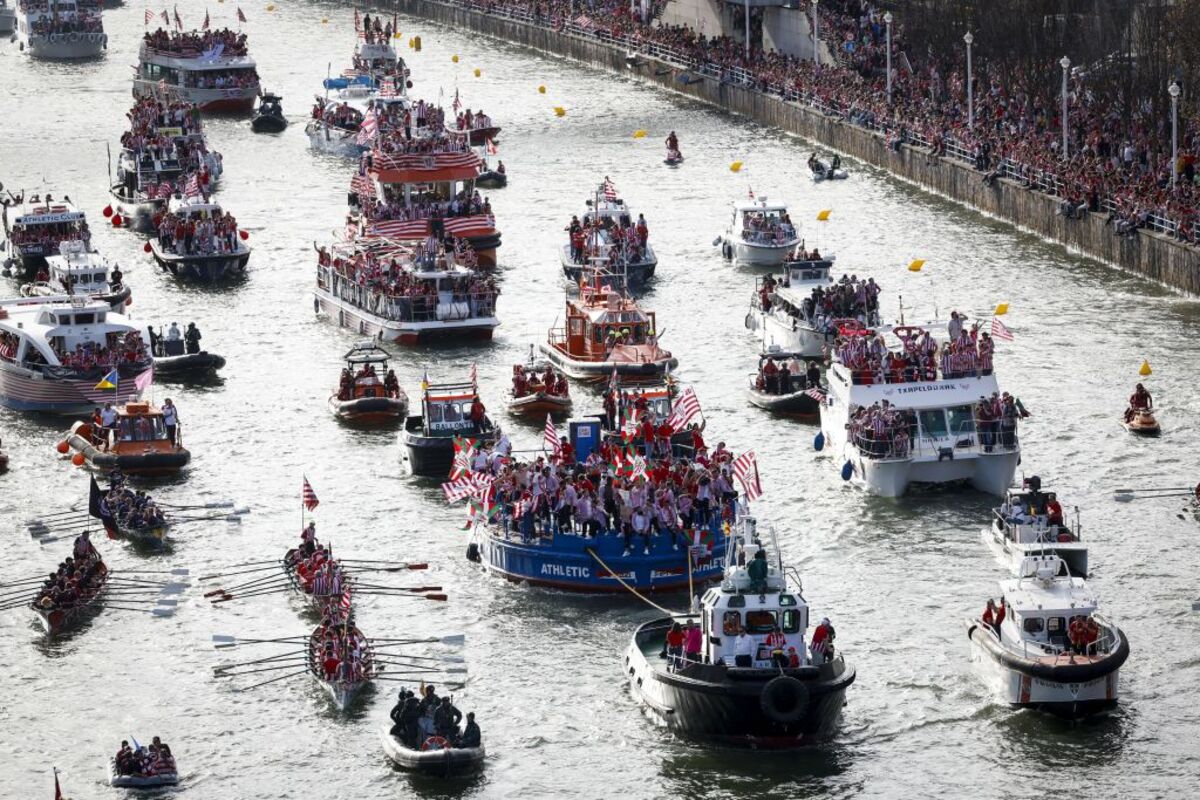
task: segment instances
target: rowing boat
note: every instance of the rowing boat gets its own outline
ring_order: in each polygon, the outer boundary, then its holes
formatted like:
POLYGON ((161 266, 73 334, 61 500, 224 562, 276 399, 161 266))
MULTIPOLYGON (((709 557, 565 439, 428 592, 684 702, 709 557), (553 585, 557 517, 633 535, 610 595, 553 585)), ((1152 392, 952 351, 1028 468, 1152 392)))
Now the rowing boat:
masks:
POLYGON ((359 668, 355 671, 356 677, 348 682, 337 678, 330 680, 326 678, 326 674, 320 660, 323 641, 323 626, 318 626, 310 636, 307 651, 308 669, 324 690, 328 692, 338 711, 344 712, 349 708, 361 690, 369 684, 375 673, 372 646, 365 636, 356 626, 350 629, 358 645, 360 655, 359 668))
POLYGON ((107 587, 108 567, 101 561, 98 566, 98 581, 94 587, 74 605, 66 608, 43 608, 30 603, 41 623, 45 632, 49 636, 57 635, 99 611, 104 591, 107 587))

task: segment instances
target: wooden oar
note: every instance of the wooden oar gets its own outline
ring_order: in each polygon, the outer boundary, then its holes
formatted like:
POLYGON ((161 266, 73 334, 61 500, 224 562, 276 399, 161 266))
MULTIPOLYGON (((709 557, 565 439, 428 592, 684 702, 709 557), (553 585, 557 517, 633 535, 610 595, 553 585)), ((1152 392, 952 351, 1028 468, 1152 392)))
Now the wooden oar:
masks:
POLYGON ((217 670, 225 670, 245 666, 251 666, 271 662, 276 662, 290 659, 301 658, 307 658, 303 650, 299 651, 293 651, 264 658, 248 661, 220 665, 212 669, 217 670))
POLYGON ((255 643, 253 644, 270 643, 294 643, 307 642, 309 637, 299 636, 270 639, 261 639, 241 638, 230 635, 219 634, 215 634, 211 636, 215 648, 222 649, 236 646, 240 644, 255 643))
POLYGON ((213 596, 218 594, 234 592, 255 587, 273 586, 277 584, 290 586, 290 582, 285 576, 273 575, 268 577, 258 579, 227 587, 219 587, 206 593, 205 596, 213 596))
POLYGON ((461 645, 465 643, 465 634, 455 634, 442 637, 433 637, 417 639, 408 638, 404 639, 396 638, 372 638, 368 637, 368 641, 372 643, 380 642, 384 643, 407 644, 424 644, 437 643, 451 645, 461 645))
POLYGON ((214 604, 224 602, 228 602, 237 599, 243 599, 274 594, 288 593, 291 587, 284 586, 255 590, 248 592, 235 594, 228 592, 224 592, 218 597, 210 598, 210 602, 214 604))
POLYGON ((105 603, 105 607, 119 610, 123 610, 144 613, 149 613, 155 616, 162 617, 169 617, 174 615, 175 611, 174 607, 161 608, 157 607, 151 609, 147 609, 128 606, 114 605, 109 603, 105 603))
POLYGON ((394 597, 420 598, 435 601, 439 601, 443 602, 448 600, 448 596, 444 594, 413 594, 390 592, 383 592, 375 590, 357 592, 361 595, 374 595, 394 597))
POLYGON ((1190 491, 1194 490, 1195 486, 1185 486, 1181 487, 1148 487, 1132 489, 1113 489, 1114 493, 1119 493, 1123 494, 1144 492, 1167 491, 1190 491))
MULTIPOLYGON (((269 569, 278 569, 282 563, 282 559, 276 559, 266 562, 257 562, 259 564, 268 564, 271 566, 256 566, 252 569, 240 569, 237 571, 202 576, 198 579, 204 581, 230 577, 232 576, 257 572, 265 571, 269 569)), ((256 563, 255 561, 250 564, 237 565, 239 568, 249 566, 256 563)))
POLYGON ((189 568, 176 568, 168 570, 132 570, 122 568, 119 574, 132 574, 136 575, 149 574, 161 574, 179 576, 189 576, 190 572, 189 568))
POLYGON ((76 507, 72 507, 62 511, 45 514, 40 518, 32 520, 28 520, 28 522, 35 522, 41 519, 52 519, 65 516, 72 516, 82 514, 87 514, 86 510, 76 507))
POLYGON ((266 685, 292 677, 306 674, 310 671, 307 668, 302 670, 274 678, 270 680, 254 684, 250 686, 235 689, 235 691, 247 691, 251 689, 266 685))
POLYGON ((465 657, 460 655, 423 656, 411 655, 390 652, 385 648, 372 648, 377 657, 384 658, 393 657, 421 661, 436 661, 446 663, 465 663, 465 657))
POLYGON ((428 569, 428 563, 415 563, 379 560, 351 559, 337 558, 339 562, 350 566, 363 572, 367 568, 356 566, 361 564, 372 565, 380 565, 391 569, 400 570, 421 570, 428 569))
POLYGON ((414 592, 437 591, 441 591, 443 587, 439 586, 415 587, 398 587, 385 585, 354 582, 351 589, 377 589, 414 592))
POLYGON ((1155 499, 1168 499, 1178 497, 1191 497, 1195 494, 1191 491, 1185 491, 1183 492, 1178 492, 1158 494, 1118 495, 1114 495, 1113 499, 1117 502, 1130 502, 1134 500, 1155 499))

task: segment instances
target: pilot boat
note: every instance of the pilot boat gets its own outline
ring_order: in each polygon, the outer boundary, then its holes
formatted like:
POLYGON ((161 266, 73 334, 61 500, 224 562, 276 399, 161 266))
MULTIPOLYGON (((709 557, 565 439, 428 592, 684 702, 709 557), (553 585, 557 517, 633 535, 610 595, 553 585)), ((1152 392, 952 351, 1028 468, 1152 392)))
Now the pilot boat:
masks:
POLYGON ((133 96, 166 96, 197 106, 202 112, 233 113, 251 112, 261 89, 255 61, 250 57, 245 35, 239 33, 231 43, 215 43, 202 50, 200 43, 205 39, 205 32, 176 33, 159 29, 145 35, 139 49, 139 61, 133 81, 133 96))
POLYGON ((1015 414, 998 417, 980 412, 1001 390, 991 366, 949 369, 926 361, 919 365, 905 358, 905 342, 931 342, 925 327, 910 325, 885 326, 873 330, 851 319, 840 324, 838 333, 845 345, 833 353, 831 365, 826 373, 827 395, 820 408, 822 432, 817 437, 817 449, 829 447, 844 479, 885 498, 902 496, 912 484, 940 485, 966 483, 980 491, 1001 496, 1010 487, 1021 455, 1015 414), (867 361, 861 353, 849 365, 846 361, 856 339, 866 344, 877 337, 901 343, 887 345, 888 368, 883 370, 880 363, 867 361))
POLYGON ((445 479, 449 476, 457 451, 474 444, 489 445, 500 437, 500 430, 486 414, 478 424, 471 420, 471 409, 479 397, 475 383, 432 384, 422 381, 420 414, 407 416, 401 439, 411 472, 415 475, 445 479))
POLYGON ((45 265, 47 257, 60 253, 60 244, 65 241, 82 241, 85 250, 91 250, 91 234, 84 214, 66 197, 56 201, 49 194, 44 201, 34 194, 29 201, 0 207, 0 212, 11 252, 11 266, 17 267, 17 275, 32 280, 45 265))
POLYGON ((357 344, 343 356, 346 362, 340 387, 329 399, 330 408, 338 418, 348 422, 371 424, 395 422, 405 418, 408 408, 408 400, 388 366, 389 354, 372 341, 368 340, 357 344))
POLYGON ((567 295, 564 326, 549 329, 546 341, 540 344, 540 350, 556 368, 575 379, 597 382, 607 379, 615 372, 620 378, 647 380, 659 378, 678 365, 678 359, 658 345, 658 332, 654 312, 643 312, 631 297, 607 284, 602 283, 598 270, 592 282, 581 287, 578 296, 567 295))
MULTIPOLYGON (((206 241, 198 236, 193 239, 191 250, 186 250, 187 240, 176 240, 173 231, 153 237, 146 245, 159 267, 177 277, 211 283, 243 276, 251 253, 251 249, 244 241, 246 234, 234 227, 229 236, 215 234, 206 241)), ((220 224, 225 214, 219 204, 196 197, 174 196, 168 204, 169 217, 188 225, 220 224)))
POLYGON ((70 0, 48 0, 44 2, 29 0, 16 0, 15 30, 19 48, 35 58, 66 60, 92 58, 102 55, 107 48, 107 36, 103 29, 101 8, 98 3, 85 4, 70 0))
MULTIPOLYGON (((811 614, 797 573, 785 568, 772 531, 763 538, 754 518, 742 513, 729 539, 722 580, 701 595, 698 613, 662 617, 643 624, 636 631, 624 657, 624 672, 634 695, 652 717, 677 734, 713 743, 764 749, 797 748, 829 737, 834 731, 856 673, 827 637, 819 638, 815 629, 812 649, 805 643, 811 614), (698 657, 667 653, 667 633, 676 625, 699 625, 702 647, 698 657), (738 633, 745 630, 749 654, 738 655, 738 633)), ((826 619, 821 624, 828 633, 831 629, 826 619)))
POLYGON ((59 255, 47 257, 47 279, 23 285, 20 290, 23 297, 47 297, 76 295, 107 303, 113 312, 122 313, 131 297, 131 290, 123 281, 121 272, 96 253, 87 251, 80 240, 60 242, 59 255))
POLYGON ((744 266, 763 267, 780 267, 787 261, 791 252, 800 242, 799 236, 788 215, 785 205, 769 202, 765 196, 755 197, 752 192, 748 199, 733 203, 731 221, 725 234, 717 240, 725 259, 744 266))
POLYGON ((108 402, 121 403, 139 398, 153 378, 153 364, 136 327, 124 316, 112 311, 107 302, 75 297, 32 298, 0 301, 0 404, 17 410, 72 415, 88 414, 108 402))
POLYGON ((638 286, 645 284, 654 274, 658 262, 653 248, 648 241, 643 245, 637 235, 637 219, 623 200, 618 197, 612 183, 606 180, 593 197, 586 201, 587 206, 581 220, 583 227, 583 251, 578 253, 575 245, 569 240, 560 249, 560 258, 565 276, 577 283, 590 269, 591 259, 600 258, 608 265, 612 283, 617 285, 638 286), (630 241, 630 232, 636 241, 630 241))
POLYGON ((116 407, 118 416, 115 426, 110 429, 97 428, 91 421, 75 422, 66 439, 69 448, 82 454, 89 468, 106 471, 118 468, 123 474, 144 475, 165 475, 179 472, 190 460, 190 453, 182 444, 182 429, 177 425, 173 442, 165 423, 162 409, 147 402, 130 402, 116 407))
POLYGON ((1042 492, 1041 478, 1035 475, 1026 479, 1020 489, 1009 489, 1002 504, 992 510, 992 524, 982 531, 982 538, 1003 565, 1016 575, 1028 556, 1042 554, 1058 556, 1066 574, 1085 578, 1089 575, 1088 548, 1082 539, 1078 507, 1073 523, 1063 519, 1053 520, 1050 512, 1057 501, 1053 493, 1042 492))
POLYGON ((965 624, 973 658, 989 688, 1000 700, 1015 708, 1036 708, 1058 716, 1075 719, 1089 716, 1115 707, 1118 701, 1119 671, 1131 652, 1125 634, 1110 620, 1099 613, 1098 599, 1082 578, 1072 576, 1057 554, 1025 556, 1015 578, 1002 581, 999 587, 1005 613, 999 625, 974 616, 965 624))

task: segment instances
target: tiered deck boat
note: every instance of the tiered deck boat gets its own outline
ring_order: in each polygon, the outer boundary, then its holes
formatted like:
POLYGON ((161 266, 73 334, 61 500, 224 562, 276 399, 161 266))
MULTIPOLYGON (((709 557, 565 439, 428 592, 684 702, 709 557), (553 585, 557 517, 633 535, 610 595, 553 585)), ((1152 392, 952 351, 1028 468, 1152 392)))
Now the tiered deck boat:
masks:
MULTIPOLYGON (((92 58, 102 55, 107 48, 108 39, 102 25, 102 12, 99 3, 89 4, 86 8, 74 0, 55 0, 43 3, 32 0, 16 0, 15 29, 19 49, 36 58, 56 60, 70 60, 92 58)), ((0 9, 0 20, 4 15, 4 9, 0 9)))
MULTIPOLYGON (((195 105, 203 112, 244 113, 252 111, 255 99, 262 93, 255 62, 249 54, 241 35, 241 45, 229 48, 219 43, 202 52, 176 34, 166 33, 172 40, 164 47, 151 42, 152 37, 161 35, 164 31, 160 30, 147 34, 139 49, 139 61, 133 81, 133 96, 168 96, 195 105)), ((204 32, 190 32, 187 37, 202 37, 204 32)))
POLYGON ((816 288, 826 289, 835 283, 829 274, 835 260, 831 257, 813 261, 790 261, 786 264, 783 279, 772 286, 764 283, 764 279, 757 280, 746 322, 747 328, 760 331, 764 351, 772 347, 807 358, 823 358, 825 347, 833 341, 839 320, 825 315, 813 307, 812 294, 816 288))
POLYGON ((780 267, 787 261, 791 252, 801 242, 797 232, 788 217, 786 206, 778 203, 769 203, 766 197, 754 197, 752 193, 748 200, 733 203, 731 221, 724 236, 718 239, 724 258, 743 266, 764 267, 780 267))
POLYGON ((18 410, 73 415, 87 414, 106 403, 136 400, 150 383, 153 375, 152 362, 140 342, 137 329, 123 316, 111 311, 107 302, 70 298, 25 298, 0 302, 0 404, 18 410), (97 388, 113 368, 109 363, 79 364, 64 363, 63 358, 78 348, 102 348, 110 354, 117 352, 132 353, 132 360, 123 356, 118 363, 114 388, 97 388))
POLYGON ((86 222, 86 215, 67 198, 55 201, 48 194, 46 200, 40 200, 38 195, 33 195, 29 201, 3 206, 0 210, 13 261, 19 276, 29 280, 34 279, 39 271, 46 267, 46 258, 60 253, 60 245, 66 241, 81 241, 84 251, 91 251, 91 235, 86 222))
POLYGON ((21 285, 21 296, 35 298, 69 297, 73 295, 107 303, 110 309, 117 313, 124 313, 126 304, 131 296, 131 290, 121 279, 119 270, 110 267, 109 263, 97 253, 85 250, 82 241, 62 241, 59 254, 47 258, 47 280, 21 285))
POLYGON ((612 284, 628 286, 642 286, 654 275, 658 260, 648 240, 640 250, 624 239, 627 231, 637 232, 637 219, 623 200, 617 196, 610 183, 602 184, 594 197, 588 199, 581 221, 585 233, 582 260, 575 260, 575 248, 570 240, 560 248, 560 259, 565 275, 574 282, 590 274, 592 261, 599 258, 607 266, 612 284))
POLYGON ((806 647, 805 635, 810 625, 809 610, 798 575, 785 569, 773 534, 764 543, 752 518, 742 516, 728 545, 721 584, 710 588, 701 597, 699 613, 660 618, 639 626, 625 655, 624 667, 632 692, 655 719, 681 735, 721 744, 766 749, 796 748, 831 736, 856 673, 839 651, 806 647), (667 656, 666 637, 673 624, 697 623, 702 633, 702 649, 698 659, 667 656), (751 640, 751 653, 740 660, 735 656, 737 634, 744 629, 751 640), (751 576, 761 569, 761 580, 751 576), (774 633, 778 642, 766 641, 774 633))

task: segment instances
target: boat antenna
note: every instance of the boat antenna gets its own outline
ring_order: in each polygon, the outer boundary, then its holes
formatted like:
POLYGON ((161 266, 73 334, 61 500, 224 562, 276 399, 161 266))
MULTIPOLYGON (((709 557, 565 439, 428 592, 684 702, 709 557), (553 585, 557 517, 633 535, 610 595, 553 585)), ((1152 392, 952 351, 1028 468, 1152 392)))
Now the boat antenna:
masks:
POLYGON ((900 323, 902 326, 905 324, 904 315, 904 310, 903 299, 902 294, 898 294, 900 313, 900 323))

